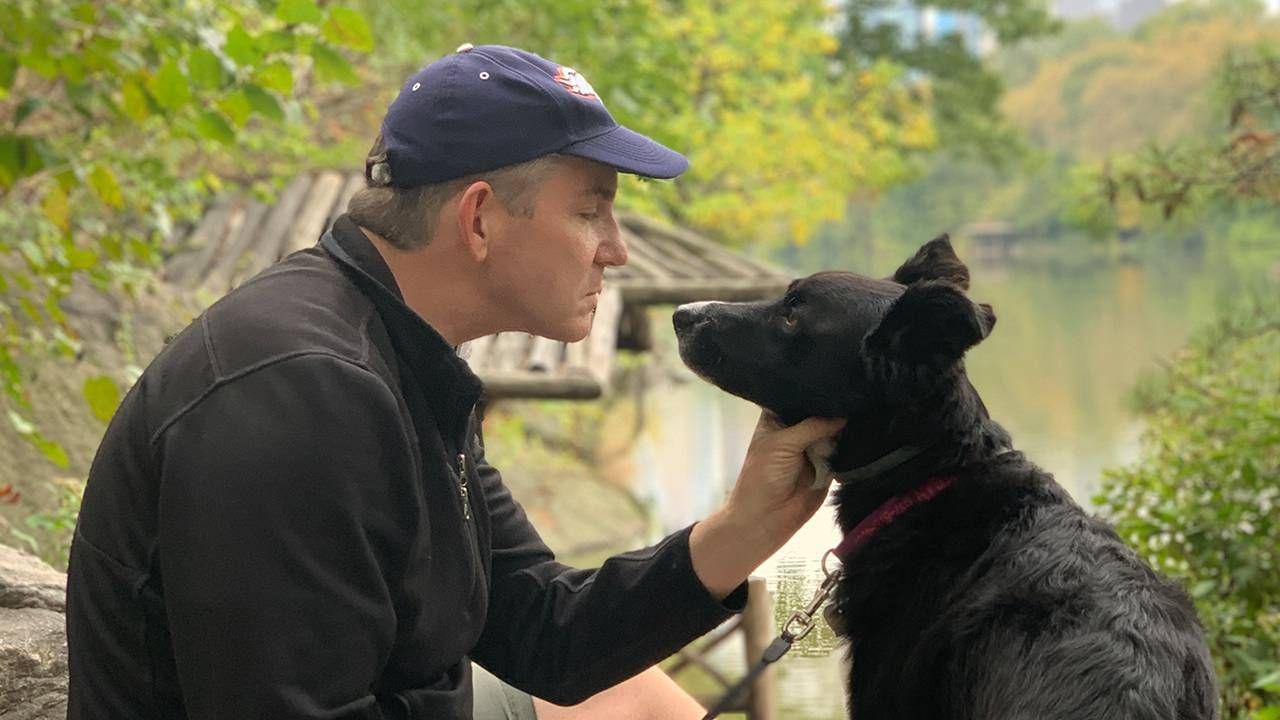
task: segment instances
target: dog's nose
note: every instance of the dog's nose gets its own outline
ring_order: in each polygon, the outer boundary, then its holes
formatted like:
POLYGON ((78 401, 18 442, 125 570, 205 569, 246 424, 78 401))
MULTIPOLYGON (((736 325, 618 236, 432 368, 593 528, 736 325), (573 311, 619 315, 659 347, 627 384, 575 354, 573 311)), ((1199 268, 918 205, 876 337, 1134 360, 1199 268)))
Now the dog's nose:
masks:
POLYGON ((704 307, 710 303, 700 302, 682 305, 677 308, 673 316, 673 322, 677 332, 681 332, 686 331, 705 319, 704 307))

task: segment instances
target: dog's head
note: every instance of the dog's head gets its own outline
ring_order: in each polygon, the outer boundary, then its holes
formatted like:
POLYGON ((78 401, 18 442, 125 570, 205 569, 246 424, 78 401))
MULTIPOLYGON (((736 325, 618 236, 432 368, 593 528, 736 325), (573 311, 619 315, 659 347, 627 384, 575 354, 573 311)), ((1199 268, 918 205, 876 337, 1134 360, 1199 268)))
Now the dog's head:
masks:
POLYGON ((822 272, 793 282, 783 297, 773 301, 746 303, 703 302, 680 306, 673 316, 682 360, 701 377, 729 392, 767 408, 789 424, 810 416, 856 417, 883 405, 887 398, 902 394, 887 385, 931 378, 941 382, 955 377, 964 353, 988 335, 996 321, 990 306, 974 304, 968 297, 969 274, 944 235, 924 245, 886 281, 846 272, 822 272))

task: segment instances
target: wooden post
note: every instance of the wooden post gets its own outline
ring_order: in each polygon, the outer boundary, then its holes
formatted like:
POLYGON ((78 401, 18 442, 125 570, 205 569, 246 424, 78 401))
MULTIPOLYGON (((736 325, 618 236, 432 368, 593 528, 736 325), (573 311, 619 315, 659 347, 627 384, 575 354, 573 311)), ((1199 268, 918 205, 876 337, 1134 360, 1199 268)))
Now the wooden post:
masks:
MULTIPOLYGON (((773 603, 764 578, 753 576, 748 579, 748 601, 743 613, 742 627, 744 632, 747 668, 757 662, 775 635, 775 627, 773 603)), ((749 720, 775 720, 777 716, 776 669, 772 665, 756 679, 749 692, 746 709, 749 720)))

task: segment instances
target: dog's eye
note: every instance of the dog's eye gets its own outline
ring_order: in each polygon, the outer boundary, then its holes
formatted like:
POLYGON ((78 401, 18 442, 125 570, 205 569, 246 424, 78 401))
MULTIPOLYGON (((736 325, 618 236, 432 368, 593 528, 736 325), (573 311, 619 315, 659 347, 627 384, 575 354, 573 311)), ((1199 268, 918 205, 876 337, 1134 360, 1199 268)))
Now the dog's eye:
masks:
POLYGON ((789 295, 784 298, 784 312, 780 315, 784 325, 789 329, 794 329, 798 323, 798 318, 795 311, 801 303, 800 297, 794 295, 789 295))

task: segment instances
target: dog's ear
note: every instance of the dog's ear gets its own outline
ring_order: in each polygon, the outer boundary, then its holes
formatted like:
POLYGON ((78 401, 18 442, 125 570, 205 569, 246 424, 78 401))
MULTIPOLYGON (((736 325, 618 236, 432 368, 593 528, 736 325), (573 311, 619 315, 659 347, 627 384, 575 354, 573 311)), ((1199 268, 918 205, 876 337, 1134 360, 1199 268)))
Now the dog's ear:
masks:
POLYGON ((925 244, 895 272, 892 279, 900 284, 907 285, 926 280, 946 280, 966 291, 969 287, 970 277, 968 269, 955 253, 947 234, 943 234, 925 244))
POLYGON ((995 314, 989 305, 973 303, 961 288, 946 280, 924 280, 910 285, 892 305, 876 327, 865 338, 868 354, 881 354, 902 362, 945 367, 958 361, 968 349, 989 335, 996 322, 995 314))

